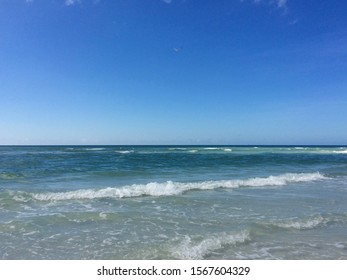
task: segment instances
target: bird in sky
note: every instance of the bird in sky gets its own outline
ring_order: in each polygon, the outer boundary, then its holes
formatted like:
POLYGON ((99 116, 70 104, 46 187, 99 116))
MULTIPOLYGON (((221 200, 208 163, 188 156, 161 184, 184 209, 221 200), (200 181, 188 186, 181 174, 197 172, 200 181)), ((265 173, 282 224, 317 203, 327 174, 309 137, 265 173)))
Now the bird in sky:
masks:
POLYGON ((178 53, 178 52, 182 51, 183 48, 181 47, 174 47, 173 50, 174 52, 178 53))

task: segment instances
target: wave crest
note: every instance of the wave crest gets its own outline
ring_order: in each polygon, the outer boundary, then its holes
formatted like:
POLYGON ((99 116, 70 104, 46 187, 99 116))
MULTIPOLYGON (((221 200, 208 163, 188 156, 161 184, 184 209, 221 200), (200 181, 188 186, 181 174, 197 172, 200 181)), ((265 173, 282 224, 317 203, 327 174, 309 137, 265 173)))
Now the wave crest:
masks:
POLYGON ((327 178, 317 172, 315 173, 289 173, 281 175, 262 178, 253 178, 241 180, 223 180, 185 183, 169 181, 161 183, 154 182, 146 184, 138 184, 120 187, 110 187, 96 190, 94 189, 82 189, 74 191, 62 192, 56 192, 32 194, 32 197, 37 200, 46 201, 90 199, 107 198, 121 198, 147 196, 167 196, 178 195, 191 190, 210 190, 220 188, 226 188, 230 189, 244 187, 284 186, 291 183, 302 182, 308 182, 327 178))
POLYGON ((301 230, 312 229, 316 228, 320 226, 323 226, 328 223, 328 220, 323 218, 324 217, 319 216, 311 219, 303 220, 291 220, 283 222, 276 222, 272 224, 275 226, 281 228, 288 229, 301 230))
POLYGON ((172 255, 176 258, 181 259, 202 259, 210 254, 214 252, 222 249, 228 246, 245 243, 250 240, 250 236, 248 231, 244 231, 235 234, 225 233, 225 232, 220 234, 211 236, 202 240, 199 242, 193 241, 191 237, 186 236, 184 241, 173 249, 172 255))
POLYGON ((340 150, 336 151, 332 151, 335 153, 338 154, 347 154, 347 150, 340 150))
POLYGON ((282 221, 274 221, 269 224, 268 225, 283 229, 290 230, 306 230, 313 229, 326 226, 332 223, 346 223, 346 215, 336 215, 330 214, 332 215, 325 216, 317 215, 317 216, 302 218, 294 218, 286 219, 282 221))

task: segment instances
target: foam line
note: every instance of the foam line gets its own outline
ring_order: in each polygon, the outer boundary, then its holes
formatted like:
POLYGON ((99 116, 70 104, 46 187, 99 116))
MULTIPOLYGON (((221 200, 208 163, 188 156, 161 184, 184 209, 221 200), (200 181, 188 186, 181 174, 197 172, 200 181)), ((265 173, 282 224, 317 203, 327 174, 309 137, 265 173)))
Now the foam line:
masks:
POLYGON ((315 173, 287 173, 282 175, 265 177, 266 178, 253 178, 241 180, 220 180, 214 181, 192 182, 185 183, 168 181, 160 183, 156 182, 152 182, 147 184, 138 184, 120 187, 111 187, 100 189, 82 189, 74 191, 62 192, 54 192, 31 194, 34 199, 42 201, 73 200, 108 198, 124 198, 129 197, 152 196, 156 197, 178 195, 191 190, 211 190, 219 188, 226 188, 230 189, 244 187, 284 186, 291 183, 302 182, 307 182, 325 179, 326 177, 317 172, 315 173))

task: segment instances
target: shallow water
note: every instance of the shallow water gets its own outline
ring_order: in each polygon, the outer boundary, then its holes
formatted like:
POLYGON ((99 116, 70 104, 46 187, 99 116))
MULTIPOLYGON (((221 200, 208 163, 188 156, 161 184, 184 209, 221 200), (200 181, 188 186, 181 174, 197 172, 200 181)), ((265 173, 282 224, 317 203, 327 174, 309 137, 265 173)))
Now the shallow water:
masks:
POLYGON ((347 259, 347 147, 239 146, 29 146, 19 147, 1 146, 0 151, 0 258, 5 259, 347 259))

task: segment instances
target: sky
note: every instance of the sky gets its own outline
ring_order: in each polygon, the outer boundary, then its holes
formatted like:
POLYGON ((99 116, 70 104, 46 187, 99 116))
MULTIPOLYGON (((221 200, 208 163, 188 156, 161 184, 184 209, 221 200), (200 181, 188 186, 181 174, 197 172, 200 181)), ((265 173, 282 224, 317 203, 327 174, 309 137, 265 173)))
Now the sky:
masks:
POLYGON ((347 1, 335 0, 84 0, 0 0, 0 145, 55 145, 152 144, 289 145, 347 145, 347 1))

